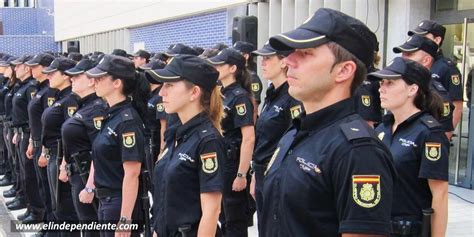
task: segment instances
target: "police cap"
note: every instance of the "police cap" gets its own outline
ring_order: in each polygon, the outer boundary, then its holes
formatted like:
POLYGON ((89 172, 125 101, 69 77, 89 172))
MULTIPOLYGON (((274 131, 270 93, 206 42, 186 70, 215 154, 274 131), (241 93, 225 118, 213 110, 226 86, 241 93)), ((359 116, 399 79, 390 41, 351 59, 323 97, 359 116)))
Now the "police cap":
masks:
POLYGON ((55 58, 51 54, 45 53, 41 53, 36 55, 32 59, 24 63, 28 66, 33 66, 40 65, 46 67, 48 67, 55 58))
POLYGON ((32 59, 34 57, 30 55, 24 55, 20 57, 15 60, 11 61, 10 64, 14 65, 18 65, 23 64, 28 61, 32 59))
POLYGON ((138 50, 133 56, 135 57, 139 57, 144 58, 148 60, 151 56, 152 55, 148 52, 144 50, 140 50, 142 49, 138 50))
POLYGON ((245 66, 245 59, 242 54, 238 51, 232 48, 227 48, 225 49, 224 49, 215 56, 208 59, 207 59, 211 64, 215 65, 228 64, 232 65, 236 65, 238 69, 243 69, 245 66))
POLYGON ((5 58, 1 60, 3 61, 0 61, 0 67, 3 67, 14 66, 10 63, 13 61, 17 59, 17 57, 9 55, 10 56, 4 57, 5 58))
POLYGON ((165 53, 166 56, 171 57, 175 56, 179 54, 184 54, 193 55, 197 56, 198 55, 196 51, 192 48, 186 45, 179 43, 178 43, 168 49, 165 53))
POLYGON ((242 53, 250 54, 251 52, 255 50, 255 46, 251 43, 242 41, 238 41, 234 43, 233 48, 241 52, 242 53))
POLYGON ((98 65, 91 69, 85 72, 87 75, 94 78, 100 77, 108 74, 114 77, 122 79, 135 79, 135 68, 133 62, 129 59, 125 57, 114 55, 105 55, 101 60, 98 65))
POLYGON ((426 34, 431 33, 435 36, 439 36, 443 38, 444 39, 446 28, 435 21, 429 20, 423 20, 415 29, 408 31, 408 35, 411 36, 415 34, 421 35, 425 35, 426 34))
POLYGON ((58 71, 64 72, 69 69, 73 68, 76 64, 76 62, 72 60, 65 57, 60 57, 55 59, 54 59, 49 66, 41 71, 45 74, 48 74, 60 70, 58 71))
POLYGON ((408 52, 413 52, 418 50, 422 50, 430 55, 434 58, 436 57, 438 49, 438 45, 436 43, 429 39, 419 35, 412 35, 414 36, 409 37, 405 43, 399 46, 393 48, 393 52, 395 53, 408 52))
POLYGON ((84 58, 85 59, 80 60, 76 66, 67 70, 65 70, 65 74, 70 75, 68 76, 73 76, 81 74, 88 70, 93 68, 95 64, 92 60, 84 58))

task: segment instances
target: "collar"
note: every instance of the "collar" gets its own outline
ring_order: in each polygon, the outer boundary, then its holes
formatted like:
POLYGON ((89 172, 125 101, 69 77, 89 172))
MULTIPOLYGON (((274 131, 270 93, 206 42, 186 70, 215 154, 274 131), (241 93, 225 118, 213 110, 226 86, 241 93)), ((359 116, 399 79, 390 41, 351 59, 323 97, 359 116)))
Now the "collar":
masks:
POLYGON ((270 100, 270 101, 278 97, 281 93, 289 91, 288 90, 289 86, 287 81, 286 81, 279 87, 275 89, 273 82, 268 88, 266 92, 266 99, 270 100))
POLYGON ((437 60, 444 57, 443 53, 441 48, 440 48, 437 53, 435 59, 436 60, 437 60))
POLYGON ((79 107, 84 107, 95 101, 99 97, 95 94, 97 93, 92 93, 88 95, 83 98, 80 98, 79 101, 79 107))
POLYGON ((176 141, 179 141, 186 138, 190 133, 191 135, 191 131, 202 124, 206 124, 208 122, 206 114, 202 112, 192 118, 192 119, 178 127, 177 131, 176 132, 176 141))
POLYGON ((65 97, 66 96, 71 93, 72 89, 72 87, 70 86, 68 87, 67 87, 64 89, 60 91, 59 90, 58 97, 60 99, 61 99, 65 97))
POLYGON ((152 91, 151 92, 151 96, 158 95, 161 88, 161 86, 158 87, 152 91))
POLYGON ((303 113, 300 119, 295 119, 294 122, 295 127, 299 130, 308 130, 306 131, 314 130, 318 130, 332 124, 337 121, 355 113, 354 102, 352 98, 347 99, 343 100, 336 103, 320 110, 311 114, 307 114, 303 113))
POLYGON ((21 85, 24 85, 28 83, 32 80, 33 80, 35 79, 31 76, 29 77, 23 81, 19 81, 20 86, 21 85))
POLYGON ((123 109, 125 107, 129 106, 131 103, 130 98, 129 100, 128 98, 124 100, 114 105, 115 106, 110 107, 108 111, 110 115, 117 113, 123 109))
MULTIPOLYGON (((408 126, 412 124, 416 121, 427 112, 423 111, 420 111, 412 115, 398 125, 397 130, 406 126, 408 126)), ((390 127, 393 125, 394 121, 394 115, 390 113, 383 117, 382 121, 386 127, 390 127)))
POLYGON ((39 82, 38 86, 39 88, 43 88, 49 86, 49 80, 47 79, 41 82, 39 82))
POLYGON ((240 87, 240 83, 239 83, 236 81, 232 83, 226 87, 222 87, 221 89, 221 93, 224 94, 230 91, 231 91, 236 88, 240 87))

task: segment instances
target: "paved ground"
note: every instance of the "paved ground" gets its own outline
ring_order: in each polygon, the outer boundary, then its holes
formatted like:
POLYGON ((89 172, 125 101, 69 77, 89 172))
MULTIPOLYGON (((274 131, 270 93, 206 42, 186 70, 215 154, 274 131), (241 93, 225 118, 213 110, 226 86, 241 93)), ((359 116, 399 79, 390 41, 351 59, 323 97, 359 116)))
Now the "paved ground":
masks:
MULTIPOLYGON (((449 196, 449 213, 447 237, 470 237, 474 236, 474 203, 474 190, 465 189, 453 186, 449 186, 450 195, 449 196), (469 201, 473 203, 465 202, 469 201)), ((32 233, 11 233, 10 228, 10 220, 15 220, 18 215, 23 213, 26 209, 15 211, 8 211, 4 203, 12 198, 4 198, 2 194, 4 190, 10 189, 10 186, 7 187, 0 187, 0 237, 16 237, 22 236, 29 237, 33 235, 32 233)), ((249 229, 249 236, 254 237, 258 236, 256 225, 249 229)), ((255 222, 256 224, 256 217, 254 217, 255 222)))

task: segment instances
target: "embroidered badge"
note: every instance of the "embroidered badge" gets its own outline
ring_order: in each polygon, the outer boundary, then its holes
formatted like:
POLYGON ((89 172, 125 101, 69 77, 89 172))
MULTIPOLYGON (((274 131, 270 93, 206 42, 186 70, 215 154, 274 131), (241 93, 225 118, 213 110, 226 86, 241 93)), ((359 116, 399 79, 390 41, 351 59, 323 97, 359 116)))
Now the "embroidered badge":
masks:
POLYGON ((215 172, 217 170, 218 166, 217 156, 216 152, 211 152, 213 153, 208 153, 200 155, 202 166, 202 170, 206 173, 210 174, 215 172))
POLYGON ((435 161, 439 160, 441 156, 441 143, 431 143, 427 142, 426 144, 425 142, 425 155, 428 160, 435 161))
POLYGON ((264 173, 265 176, 269 170, 274 162, 274 161, 278 155, 279 151, 280 151, 280 147, 278 147, 275 151, 270 160, 268 164, 267 168, 264 173))
POLYGON ((246 105, 244 104, 239 104, 235 106, 236 110, 238 115, 242 116, 246 114, 247 110, 246 109, 246 105))
POLYGON ((35 97, 36 92, 31 92, 30 94, 31 98, 35 97))
POLYGON ((251 86, 252 91, 254 92, 258 92, 260 90, 260 86, 259 83, 252 83, 251 86))
POLYGON ((122 134, 123 145, 127 148, 132 148, 135 144, 136 143, 135 136, 135 132, 130 132, 122 134))
POLYGON ((156 106, 158 112, 163 112, 165 109, 163 103, 158 103, 156 106))
POLYGON ((300 117, 298 116, 302 113, 302 109, 300 105, 296 105, 298 106, 294 106, 290 108, 291 118, 294 119, 298 117, 300 117))
POLYGON ((378 138, 382 141, 384 137, 385 133, 383 132, 382 132, 378 134, 378 138))
POLYGON ((371 104, 370 96, 366 95, 362 95, 361 98, 362 104, 367 107, 369 107, 371 104))
POLYGON ((52 106, 54 104, 55 100, 55 98, 53 97, 48 97, 47 99, 47 103, 48 107, 52 106))
POLYGON ((93 118, 94 127, 98 130, 102 129, 101 128, 102 122, 104 118, 103 116, 99 116, 101 117, 97 117, 93 118))
POLYGON ((449 102, 445 102, 444 104, 443 102, 443 111, 442 116, 445 117, 449 115, 450 113, 450 106, 449 102))
POLYGON ((371 208, 375 206, 379 203, 381 198, 380 181, 380 175, 352 175, 352 184, 353 188, 352 193, 353 199, 355 203, 362 207, 367 208, 371 208))
POLYGON ((451 80, 454 85, 458 85, 460 84, 460 80, 459 75, 452 75, 451 78, 451 80))
POLYGON ((69 117, 72 117, 74 114, 77 108, 78 107, 72 106, 74 107, 68 107, 67 110, 69 117))

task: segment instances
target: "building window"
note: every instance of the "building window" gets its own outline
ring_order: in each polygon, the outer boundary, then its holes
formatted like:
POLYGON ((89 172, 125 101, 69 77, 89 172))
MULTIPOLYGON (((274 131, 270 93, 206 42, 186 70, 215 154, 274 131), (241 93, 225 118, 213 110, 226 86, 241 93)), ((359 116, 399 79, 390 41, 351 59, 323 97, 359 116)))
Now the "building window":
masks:
POLYGON ((4 0, 4 7, 9 7, 9 0, 4 0))
POLYGON ((19 7, 19 0, 14 0, 14 4, 13 7, 19 7))
POLYGON ((474 8, 474 1, 470 0, 436 0, 436 11, 443 11, 458 10, 456 11, 465 10, 473 10, 474 8))
POLYGON ((30 7, 29 4, 29 0, 23 0, 24 2, 24 7, 30 7))

